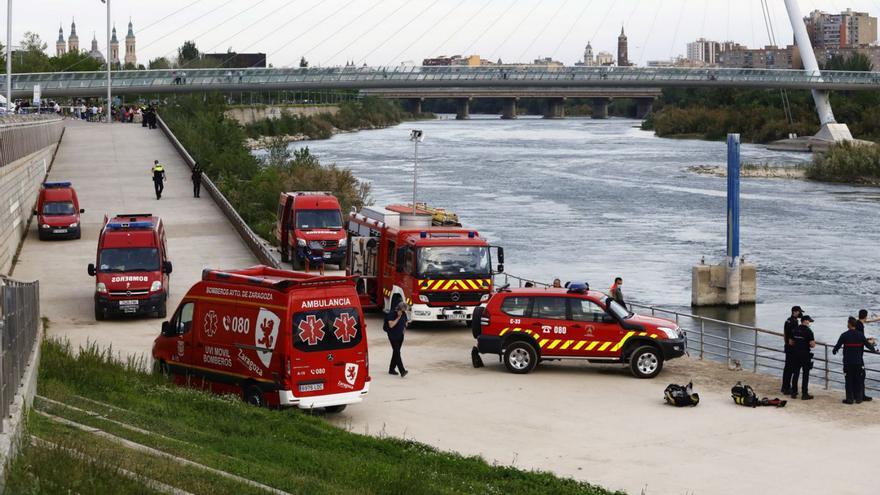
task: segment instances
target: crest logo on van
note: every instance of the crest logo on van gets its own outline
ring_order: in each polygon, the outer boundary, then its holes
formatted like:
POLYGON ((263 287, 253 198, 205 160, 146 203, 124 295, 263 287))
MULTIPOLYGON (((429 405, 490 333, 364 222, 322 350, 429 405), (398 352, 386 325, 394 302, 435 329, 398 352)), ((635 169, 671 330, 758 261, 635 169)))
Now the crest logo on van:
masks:
POLYGON ((269 367, 274 349, 276 344, 278 332, 280 324, 280 318, 274 313, 264 308, 260 308, 260 310, 256 320, 258 328, 255 334, 255 345, 267 350, 257 350, 257 356, 265 367, 269 367))
POLYGON ((345 379, 347 383, 351 385, 355 385, 359 370, 359 365, 354 363, 346 363, 345 370, 345 379))

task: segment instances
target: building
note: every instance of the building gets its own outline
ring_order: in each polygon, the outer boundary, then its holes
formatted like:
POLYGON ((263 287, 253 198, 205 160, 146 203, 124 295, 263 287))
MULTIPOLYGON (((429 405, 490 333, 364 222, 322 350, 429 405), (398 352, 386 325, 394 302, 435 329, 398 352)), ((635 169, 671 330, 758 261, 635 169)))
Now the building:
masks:
POLYGON ((110 64, 119 64, 119 43, 115 26, 112 29, 110 44, 110 64))
POLYGON ((136 39, 133 30, 133 25, 130 19, 128 26, 128 31, 125 40, 125 57, 124 61, 126 66, 137 66, 136 47, 136 39))
POLYGON ((625 33, 622 25, 621 32, 618 38, 618 50, 617 65, 621 67, 625 67, 631 65, 629 61, 628 54, 628 39, 625 33))
POLYGON ((544 68, 559 68, 564 67, 563 63, 552 59, 551 57, 546 57, 540 58, 534 60, 531 65, 544 68))
POLYGON ((711 66, 717 64, 717 59, 722 51, 722 43, 701 38, 693 42, 687 44, 687 59, 698 65, 706 65, 711 66))
POLYGON ((584 66, 593 66, 595 63, 593 50, 590 42, 589 41, 585 48, 583 61, 582 64, 584 66))
POLYGON ((866 56, 871 63, 874 71, 880 70, 880 46, 874 45, 866 46, 846 48, 840 48, 820 50, 820 49, 815 50, 817 59, 820 65, 825 65, 831 60, 839 57, 845 60, 858 53, 866 56))
POLYGON ((475 67, 495 64, 493 62, 482 58, 478 55, 463 56, 459 55, 448 56, 442 55, 438 57, 423 59, 422 64, 424 66, 458 66, 475 67))
POLYGON ((79 40, 77 35, 76 30, 75 20, 73 20, 71 26, 71 33, 68 39, 68 53, 79 53, 80 49, 79 48, 79 40))
POLYGON ((215 61, 220 67, 229 68, 267 68, 267 58, 266 53, 240 53, 228 52, 226 53, 208 53, 202 54, 202 59, 215 61))
POLYGON ((799 53, 795 47, 790 45, 782 49, 771 45, 758 49, 751 49, 742 46, 720 53, 717 59, 719 66, 727 68, 748 68, 771 69, 793 69, 802 67, 799 53))
POLYGON ((60 57, 66 54, 67 49, 67 45, 63 35, 63 27, 59 25, 59 31, 58 38, 56 41, 56 56, 60 57))
POLYGON ((608 52, 604 51, 600 51, 597 55, 596 53, 595 65, 600 66, 610 66, 614 65, 615 61, 614 55, 608 52))
POLYGON ((94 33, 93 34, 93 39, 91 43, 91 48, 88 55, 94 59, 102 63, 106 62, 105 61, 105 57, 99 49, 98 46, 98 42, 94 33))
POLYGON ((815 9, 804 19, 813 47, 819 49, 849 48, 869 45, 877 41, 877 33, 878 29, 877 18, 863 12, 856 12, 849 9, 838 14, 829 14, 815 9))

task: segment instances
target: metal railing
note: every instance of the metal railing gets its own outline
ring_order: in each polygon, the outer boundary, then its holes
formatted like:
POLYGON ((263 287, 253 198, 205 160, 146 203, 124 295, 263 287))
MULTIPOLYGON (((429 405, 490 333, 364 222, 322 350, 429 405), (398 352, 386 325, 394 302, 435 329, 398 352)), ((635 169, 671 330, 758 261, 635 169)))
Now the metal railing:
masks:
MULTIPOLYGON (((39 333, 40 317, 39 282, 21 282, 0 276, 0 418, 6 418, 9 414, 10 407, 18 390, 26 368, 37 341, 39 333)), ((0 421, 0 430, 2 430, 2 421, 0 421)))
POLYGON ((0 118, 0 167, 5 166, 19 159, 56 143, 60 140, 64 125, 61 117, 54 115, 5 115, 0 118))
MULTIPOLYGON (((652 316, 666 317, 673 320, 687 332, 689 353, 700 358, 726 362, 729 367, 767 373, 778 374, 784 370, 785 354, 782 344, 785 338, 782 333, 751 326, 701 316, 669 309, 635 303, 628 303, 629 307, 649 311, 652 316)), ((844 376, 841 362, 836 360, 832 352, 834 345, 817 341, 813 354, 814 367, 811 371, 811 381, 818 376, 826 389, 844 384, 844 376)), ((866 390, 880 391, 880 355, 865 352, 866 390)), ((502 273, 495 275, 495 284, 522 287, 529 283, 536 287, 550 287, 550 284, 502 273)))
MULTIPOLYGON (((203 173, 201 177, 202 186, 206 189, 220 209, 230 222, 248 247, 262 264, 276 268, 283 268, 272 254, 271 249, 247 224, 219 189, 208 176, 203 173)), ((195 165, 195 161, 182 144, 176 137, 161 117, 157 116, 158 124, 190 169, 195 165)))
MULTIPOLYGON (((375 88, 422 87, 550 86, 645 87, 667 86, 690 87, 726 87, 730 86, 776 88, 842 90, 870 90, 880 88, 880 72, 825 71, 820 74, 802 70, 735 68, 653 68, 631 67, 556 67, 517 65, 493 65, 479 67, 447 66, 288 68, 139 70, 113 71, 112 83, 115 93, 160 93, 214 90, 300 89, 315 88, 360 89, 375 88)), ((101 88, 106 88, 106 72, 43 73, 13 74, 13 97, 28 97, 36 84, 40 85, 44 96, 61 95, 100 95, 101 88)), ((5 84, 5 76, 1 76, 0 85, 5 84)))

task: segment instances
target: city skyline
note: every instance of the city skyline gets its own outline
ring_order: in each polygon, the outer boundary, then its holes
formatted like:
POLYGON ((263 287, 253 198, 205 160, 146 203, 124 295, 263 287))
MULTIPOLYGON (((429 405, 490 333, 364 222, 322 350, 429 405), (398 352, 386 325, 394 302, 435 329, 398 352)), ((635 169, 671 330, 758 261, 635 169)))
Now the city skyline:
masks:
MULTIPOLYGON (((477 55, 493 61, 522 62, 549 57, 569 65, 582 60, 585 46, 590 41, 595 54, 603 51, 615 53, 622 24, 629 39, 629 61, 642 66, 650 60, 666 60, 687 54, 687 43, 703 37, 720 41, 731 40, 753 48, 769 45, 759 0, 741 2, 710 0, 673 0, 661 3, 636 0, 574 2, 570 0, 491 0, 468 2, 461 0, 380 1, 376 0, 265 0, 253 2, 230 0, 214 5, 200 0, 181 2, 154 0, 147 9, 133 0, 113 0, 113 21, 123 32, 130 18, 138 25, 138 62, 144 64, 159 56, 173 57, 182 42, 193 39, 202 52, 266 52, 269 63, 277 67, 296 65, 303 55, 314 65, 343 65, 348 61, 373 65, 395 65, 441 55, 477 55), (728 6, 733 17, 725 18, 728 6), (307 26, 301 30, 290 29, 294 26, 307 26)), ((60 24, 67 30, 75 17, 83 48, 83 34, 96 32, 101 52, 106 52, 104 5, 96 0, 51 1, 47 5, 13 4, 13 41, 16 45, 26 31, 34 31, 48 44, 47 53, 54 56, 54 41, 60 24), (47 12, 57 13, 55 20, 47 12)), ((846 3, 800 0, 804 15, 815 9, 833 13, 848 8, 878 16, 877 2, 856 0, 846 3)), ((781 0, 770 4, 777 43, 782 47, 791 43, 791 29, 781 0)))

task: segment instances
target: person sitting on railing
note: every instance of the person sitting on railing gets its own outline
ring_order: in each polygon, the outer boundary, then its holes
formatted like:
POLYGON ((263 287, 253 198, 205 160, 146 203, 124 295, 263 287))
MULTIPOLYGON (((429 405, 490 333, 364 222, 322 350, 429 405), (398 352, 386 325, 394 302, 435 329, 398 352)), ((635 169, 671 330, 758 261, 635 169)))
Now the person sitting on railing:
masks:
POLYGON ((845 377, 846 398, 842 403, 847 404, 859 404, 864 401, 870 401, 873 399, 865 395, 865 379, 866 375, 863 357, 864 349, 867 348, 875 353, 876 339, 868 338, 858 328, 860 321, 853 317, 849 317, 847 331, 841 334, 832 352, 835 356, 842 347, 844 349, 843 362, 845 377))

